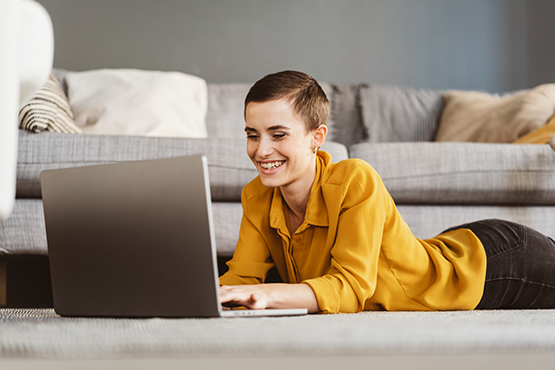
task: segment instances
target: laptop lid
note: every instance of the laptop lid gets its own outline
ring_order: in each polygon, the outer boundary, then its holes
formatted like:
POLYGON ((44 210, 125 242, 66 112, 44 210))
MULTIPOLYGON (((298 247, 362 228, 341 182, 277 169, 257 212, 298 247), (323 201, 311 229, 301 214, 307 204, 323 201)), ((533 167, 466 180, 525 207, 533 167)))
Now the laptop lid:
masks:
POLYGON ((219 316, 221 311, 210 195, 206 157, 202 156, 183 157, 44 171, 40 174, 50 262, 55 312, 67 316, 178 317, 202 317, 219 316))

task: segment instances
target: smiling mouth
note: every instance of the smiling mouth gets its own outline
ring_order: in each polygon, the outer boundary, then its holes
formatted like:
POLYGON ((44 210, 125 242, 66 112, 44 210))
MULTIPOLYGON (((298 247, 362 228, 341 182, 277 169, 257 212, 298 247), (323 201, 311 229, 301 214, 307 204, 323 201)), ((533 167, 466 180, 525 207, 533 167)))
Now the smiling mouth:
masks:
POLYGON ((277 161, 273 162, 265 163, 259 162, 259 163, 262 168, 270 170, 274 169, 279 167, 285 163, 285 161, 277 161))

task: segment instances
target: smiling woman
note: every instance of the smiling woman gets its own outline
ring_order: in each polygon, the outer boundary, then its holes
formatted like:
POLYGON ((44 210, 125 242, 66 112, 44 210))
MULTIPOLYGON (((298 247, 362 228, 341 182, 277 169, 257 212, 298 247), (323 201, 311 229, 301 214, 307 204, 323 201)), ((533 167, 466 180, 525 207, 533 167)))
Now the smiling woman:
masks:
POLYGON ((245 98, 245 114, 248 154, 260 174, 244 188, 242 194, 243 217, 238 241, 233 258, 228 263, 229 271, 220 278, 221 302, 242 305, 252 309, 273 308, 307 308, 310 313, 356 312, 366 310, 447 310, 485 308, 540 308, 555 307, 555 242, 541 234, 523 226, 499 220, 486 220, 453 228, 431 239, 417 239, 402 218, 393 200, 376 171, 365 161, 353 158, 333 164, 329 153, 317 151, 326 139, 329 104, 323 91, 313 78, 301 72, 285 71, 267 76, 255 83, 245 98), (284 284, 263 284, 273 266, 279 273, 284 284))
POLYGON ((286 198, 292 195, 301 196, 308 198, 310 186, 314 179, 315 173, 314 148, 322 145, 326 137, 327 127, 323 124, 314 130, 307 130, 302 118, 293 110, 289 101, 285 99, 281 99, 262 103, 253 102, 247 105, 245 114, 248 125, 246 129, 247 135, 247 153, 258 170, 263 185, 270 188, 280 187, 286 198))

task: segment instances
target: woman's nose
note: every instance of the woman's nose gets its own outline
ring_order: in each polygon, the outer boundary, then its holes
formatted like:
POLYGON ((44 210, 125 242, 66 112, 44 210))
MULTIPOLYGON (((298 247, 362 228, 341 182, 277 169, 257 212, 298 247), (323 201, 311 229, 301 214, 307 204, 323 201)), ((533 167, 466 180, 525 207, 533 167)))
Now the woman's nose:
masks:
POLYGON ((272 143, 270 140, 262 138, 259 142, 258 149, 257 147, 257 152, 258 156, 262 157, 266 157, 272 154, 274 150, 272 143))

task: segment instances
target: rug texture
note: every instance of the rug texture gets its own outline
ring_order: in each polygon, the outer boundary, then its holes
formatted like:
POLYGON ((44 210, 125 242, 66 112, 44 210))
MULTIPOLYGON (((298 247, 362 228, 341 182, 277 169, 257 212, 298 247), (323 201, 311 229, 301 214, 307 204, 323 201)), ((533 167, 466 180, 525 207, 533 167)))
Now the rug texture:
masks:
POLYGON ((531 353, 555 353, 555 310, 472 311, 432 312, 365 312, 356 314, 324 315, 272 318, 150 319, 62 318, 49 309, 0 309, 0 357, 55 358, 104 358, 182 356, 279 356, 289 355, 308 356, 333 355, 451 354, 531 353))

